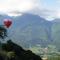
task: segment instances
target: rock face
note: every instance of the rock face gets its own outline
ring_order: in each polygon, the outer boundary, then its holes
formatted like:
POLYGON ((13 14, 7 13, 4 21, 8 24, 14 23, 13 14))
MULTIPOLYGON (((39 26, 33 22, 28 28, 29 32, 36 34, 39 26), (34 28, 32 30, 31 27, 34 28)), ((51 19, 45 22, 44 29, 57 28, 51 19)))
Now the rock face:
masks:
POLYGON ((5 60, 42 60, 41 57, 35 54, 31 51, 29 50, 25 50, 20 46, 19 46, 11 41, 10 39, 9 42, 8 40, 6 44, 2 44, 2 50, 6 51, 7 53, 8 51, 7 59, 5 60), (9 54, 10 54, 10 55, 9 56, 9 54))

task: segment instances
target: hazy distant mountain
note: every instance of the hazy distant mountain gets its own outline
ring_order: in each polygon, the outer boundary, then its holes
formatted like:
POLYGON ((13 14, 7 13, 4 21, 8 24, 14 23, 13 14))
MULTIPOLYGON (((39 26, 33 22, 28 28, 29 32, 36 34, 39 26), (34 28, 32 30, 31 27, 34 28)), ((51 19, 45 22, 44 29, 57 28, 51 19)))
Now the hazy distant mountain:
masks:
POLYGON ((23 14, 22 16, 12 17, 10 17, 6 15, 0 15, 0 23, 1 23, 3 19, 7 18, 11 18, 13 21, 12 27, 8 30, 9 35, 10 39, 11 37, 13 41, 23 46, 28 47, 29 45, 33 45, 40 44, 43 46, 45 46, 49 44, 55 44, 56 42, 57 47, 59 43, 60 45, 60 22, 56 22, 59 21, 57 19, 53 21, 48 21, 41 17, 36 15, 28 14, 23 14))
POLYGON ((53 44, 57 46, 58 49, 60 49, 60 45, 59 47, 60 43, 60 19, 56 19, 53 21, 53 25, 51 27, 51 31, 52 29, 51 34, 53 40, 53 44))
POLYGON ((28 44, 34 45, 39 44, 43 45, 47 45, 48 44, 52 41, 51 36, 51 27, 52 23, 48 21, 47 21, 39 16, 30 14, 24 14, 24 15, 13 18, 14 20, 14 31, 13 35, 14 33, 13 38, 15 40, 20 40, 16 42, 20 43, 19 42, 22 44, 25 44, 30 45, 28 44), (16 36, 16 37, 15 38, 15 36, 16 36), (43 43, 44 43, 45 44, 43 44, 43 43))

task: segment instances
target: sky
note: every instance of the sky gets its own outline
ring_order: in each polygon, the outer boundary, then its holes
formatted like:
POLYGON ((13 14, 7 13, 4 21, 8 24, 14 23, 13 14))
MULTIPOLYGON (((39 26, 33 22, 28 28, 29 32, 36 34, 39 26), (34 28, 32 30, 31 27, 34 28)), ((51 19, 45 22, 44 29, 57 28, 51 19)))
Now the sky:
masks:
POLYGON ((14 16, 23 15, 23 13, 29 13, 38 15, 46 19, 47 20, 51 21, 57 18, 60 18, 60 0, 0 0, 0 14, 4 13, 9 15, 10 16, 14 16))

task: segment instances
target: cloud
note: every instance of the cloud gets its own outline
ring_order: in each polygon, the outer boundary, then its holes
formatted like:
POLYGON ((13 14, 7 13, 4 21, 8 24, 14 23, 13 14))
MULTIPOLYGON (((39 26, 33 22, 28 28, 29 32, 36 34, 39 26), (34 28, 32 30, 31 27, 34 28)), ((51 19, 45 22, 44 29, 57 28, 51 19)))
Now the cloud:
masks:
POLYGON ((44 17, 46 20, 51 21, 57 18, 60 18, 60 9, 58 12, 58 8, 57 10, 49 10, 45 11, 47 10, 42 10, 40 16, 44 17))
POLYGON ((29 0, 4 0, 6 1, 1 1, 0 4, 0 11, 7 12, 15 10, 17 10, 21 12, 25 12, 33 8, 33 4, 32 0, 31 1, 29 0))
POLYGON ((13 14, 17 15, 17 13, 12 14, 9 12, 13 11, 26 12, 32 10, 36 8, 37 8, 41 9, 38 7, 42 7, 41 6, 40 0, 36 1, 38 0, 2 0, 4 1, 0 1, 0 12, 2 12, 6 13, 10 15, 15 15, 13 14))
POLYGON ((16 11, 12 11, 7 13, 9 17, 10 15, 11 17, 14 16, 14 17, 18 16, 22 16, 24 14, 22 12, 16 11))
MULTIPOLYGON (((50 21, 54 20, 56 18, 60 18, 60 6, 59 8, 60 4, 59 5, 58 1, 60 1, 60 0, 56 0, 52 1, 52 0, 50 2, 54 3, 52 4, 53 6, 52 5, 51 8, 49 8, 50 6, 47 4, 47 1, 43 0, 43 3, 42 0, 0 0, 0 12, 2 12, 8 14, 10 16, 15 16, 22 15, 24 13, 29 13, 36 14, 50 21), (46 2, 47 6, 45 4, 46 2), (55 5, 53 4, 55 3, 55 5), (57 7, 57 9, 55 8, 57 7), (57 2, 55 2, 55 1, 56 1, 57 2), (53 10, 52 8, 53 7, 53 10), (21 12, 22 12, 22 13, 21 14, 21 12), (56 7, 55 6, 56 5, 56 7)), ((50 3, 50 5, 51 5, 51 4, 50 3)))
MULTIPOLYGON (((0 0, 0 12, 6 13, 10 16, 15 16, 22 15, 22 13, 24 13, 28 12, 28 13, 37 9, 39 10, 43 9, 43 4, 42 6, 41 0, 0 0), (16 13, 18 12, 23 12, 21 13, 16 13)), ((36 11, 33 13, 32 13, 33 15, 36 11)), ((38 12, 38 11, 37 10, 37 12, 38 12)))
POLYGON ((45 2, 41 2, 43 1, 41 0, 39 1, 37 1, 38 6, 34 7, 36 8, 34 9, 30 12, 38 15, 44 18, 49 21, 51 21, 57 18, 60 18, 60 0, 52 0, 48 2, 52 2, 52 4, 50 3, 48 4, 47 0, 45 1, 43 0, 45 2), (40 4, 39 5, 39 3, 40 3, 40 4), (46 7, 46 5, 47 5, 47 6, 46 7), (49 7, 49 5, 50 5, 50 6, 49 7))

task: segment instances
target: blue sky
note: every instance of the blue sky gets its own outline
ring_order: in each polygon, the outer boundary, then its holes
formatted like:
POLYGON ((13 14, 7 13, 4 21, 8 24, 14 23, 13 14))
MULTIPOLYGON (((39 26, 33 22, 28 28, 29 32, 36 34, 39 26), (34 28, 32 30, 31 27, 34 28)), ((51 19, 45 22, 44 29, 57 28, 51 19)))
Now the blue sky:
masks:
POLYGON ((41 0, 42 2, 45 6, 46 7, 51 9, 51 8, 55 9, 59 7, 60 5, 59 0, 41 0))
POLYGON ((51 7, 56 8, 54 6, 58 5, 56 4, 56 0, 42 0, 42 2, 45 6, 45 7, 49 8, 53 8, 51 7))
POLYGON ((9 15, 10 16, 15 16, 22 15, 23 12, 24 13, 29 13, 36 14, 48 20, 52 20, 56 18, 60 18, 60 0, 0 0, 0 13, 4 13, 9 15), (22 13, 18 13, 18 12, 22 12, 22 13))

